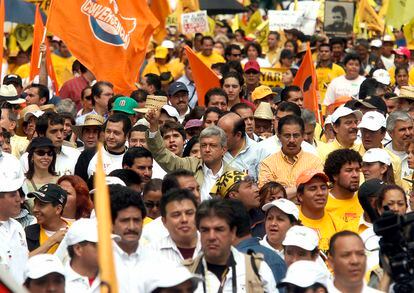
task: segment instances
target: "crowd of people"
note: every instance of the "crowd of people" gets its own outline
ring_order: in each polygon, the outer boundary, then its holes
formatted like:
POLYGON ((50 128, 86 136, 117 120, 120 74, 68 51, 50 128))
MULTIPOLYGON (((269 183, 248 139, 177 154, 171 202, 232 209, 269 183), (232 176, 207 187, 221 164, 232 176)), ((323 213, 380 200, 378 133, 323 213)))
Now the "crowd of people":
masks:
MULTIPOLYGON (((341 38, 319 34, 308 36, 296 29, 269 32, 265 42, 260 42, 240 28, 234 31, 224 19, 216 22, 213 34, 185 36, 170 26, 168 36, 160 45, 150 42, 135 90, 128 95, 117 94, 110 80, 95 80, 94 74, 73 57, 61 39, 50 38, 54 66, 61 86, 56 90, 43 70, 34 81, 29 79, 29 52, 21 49, 17 57, 9 56, 0 90, 0 283, 19 293, 23 286, 30 292, 99 292, 102 285, 99 268, 97 220, 94 205, 95 190, 94 179, 100 152, 110 198, 114 267, 119 292, 319 292, 368 293, 393 291, 394 280, 379 256, 379 236, 374 233, 373 224, 386 210, 402 216, 414 209, 412 190, 414 163, 414 46, 405 45, 400 32, 373 38, 341 38), (293 82, 303 59, 308 41, 312 52, 318 85, 320 114, 305 108, 303 90, 293 82), (220 77, 220 87, 209 89, 202 100, 194 82, 192 68, 184 52, 184 45, 192 47, 199 59, 220 77), (283 68, 280 86, 270 87, 261 82, 261 68, 283 68), (156 96, 167 96, 167 103, 157 108, 145 104, 156 96)), ((250 5, 248 17, 257 12, 257 7, 250 5)))

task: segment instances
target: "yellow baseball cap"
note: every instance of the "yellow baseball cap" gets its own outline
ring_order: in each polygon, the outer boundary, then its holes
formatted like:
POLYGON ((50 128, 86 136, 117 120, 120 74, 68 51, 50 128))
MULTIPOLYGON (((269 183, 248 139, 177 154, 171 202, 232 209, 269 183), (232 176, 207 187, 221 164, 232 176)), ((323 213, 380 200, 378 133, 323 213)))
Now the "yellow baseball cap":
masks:
POLYGON ((155 53, 154 57, 156 57, 154 58, 165 59, 167 57, 168 53, 168 49, 164 47, 158 46, 157 48, 156 46, 155 53))
POLYGON ((263 85, 256 87, 252 93, 252 95, 251 96, 253 101, 262 99, 269 95, 275 95, 275 94, 271 89, 270 87, 263 85))

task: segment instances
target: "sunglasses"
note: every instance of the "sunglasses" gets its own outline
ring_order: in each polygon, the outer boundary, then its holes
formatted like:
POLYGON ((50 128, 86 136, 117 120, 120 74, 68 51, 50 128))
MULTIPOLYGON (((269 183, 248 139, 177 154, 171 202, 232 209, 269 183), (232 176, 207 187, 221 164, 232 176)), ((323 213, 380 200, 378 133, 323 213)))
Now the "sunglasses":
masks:
POLYGON ((153 209, 155 207, 159 208, 160 206, 160 202, 146 201, 144 203, 147 208, 149 209, 153 209))
POLYGON ((34 153, 39 156, 43 156, 48 155, 48 156, 53 157, 54 153, 54 151, 50 150, 49 151, 41 150, 36 150, 34 153))

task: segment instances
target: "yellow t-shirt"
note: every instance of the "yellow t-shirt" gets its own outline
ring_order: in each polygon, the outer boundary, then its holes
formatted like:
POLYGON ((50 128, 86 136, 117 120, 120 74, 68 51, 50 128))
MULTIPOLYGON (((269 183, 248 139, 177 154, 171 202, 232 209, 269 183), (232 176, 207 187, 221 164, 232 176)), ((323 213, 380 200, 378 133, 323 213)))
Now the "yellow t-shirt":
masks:
MULTIPOLYGON (((395 66, 392 66, 388 71, 388 72, 390 75, 390 80, 392 85, 395 85, 395 66)), ((409 70, 409 79, 408 81, 409 85, 414 85, 414 67, 409 70)))
POLYGON ((56 76, 57 82, 59 86, 60 87, 68 80, 73 78, 72 69, 72 64, 77 59, 73 56, 71 56, 66 58, 59 56, 55 54, 51 54, 51 58, 53 66, 56 76))
POLYGON ((328 86, 333 79, 340 76, 345 74, 345 73, 344 69, 340 66, 336 64, 332 63, 332 67, 316 67, 316 72, 318 85, 318 89, 320 94, 320 100, 319 102, 321 105, 324 100, 326 91, 328 86))
POLYGON ((218 63, 225 63, 225 59, 220 55, 216 53, 213 53, 209 56, 205 56, 201 54, 201 52, 200 51, 197 55, 201 61, 205 64, 206 64, 210 69, 212 65, 218 63))
POLYGON ((180 62, 179 58, 174 58, 168 63, 172 71, 173 72, 171 72, 175 80, 176 79, 177 79, 184 75, 184 64, 181 62, 180 62))
POLYGON ((25 63, 16 68, 14 72, 11 73, 13 73, 20 76, 23 79, 28 78, 30 74, 30 63, 25 63))
POLYGON ((302 214, 301 209, 299 213, 299 218, 304 226, 311 228, 316 231, 319 237, 319 249, 326 253, 329 248, 329 243, 330 239, 336 232, 341 231, 343 224, 340 219, 335 219, 330 213, 326 212, 322 218, 317 220, 311 219, 302 214))
POLYGON ((327 206, 326 204, 325 210, 329 213, 336 219, 341 219, 344 223, 348 223, 354 220, 359 220, 359 219, 363 213, 363 210, 358 200, 356 192, 353 197, 349 199, 339 199, 335 198, 332 194, 329 194, 328 199, 327 206))
POLYGON ((142 76, 143 78, 146 74, 153 73, 151 74, 161 75, 161 73, 168 72, 170 72, 173 76, 173 70, 170 64, 164 64, 162 65, 158 63, 154 60, 153 60, 149 62, 148 63, 142 72, 142 76))

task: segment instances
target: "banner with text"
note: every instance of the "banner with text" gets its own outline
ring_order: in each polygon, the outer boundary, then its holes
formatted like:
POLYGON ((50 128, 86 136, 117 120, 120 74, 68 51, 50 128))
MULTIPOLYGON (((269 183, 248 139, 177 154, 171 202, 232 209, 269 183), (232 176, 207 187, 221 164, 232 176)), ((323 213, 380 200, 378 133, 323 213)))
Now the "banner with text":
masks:
POLYGON ((260 82, 263 86, 264 85, 271 87, 283 87, 282 78, 283 73, 288 70, 286 69, 288 68, 260 68, 261 73, 260 82))
POLYGON ((302 11, 275 10, 274 10, 269 10, 268 12, 269 24, 269 30, 272 31, 280 31, 282 30, 296 28, 300 30, 301 22, 301 18, 303 18, 304 12, 302 11))
MULTIPOLYGON (((297 28, 304 33, 306 35, 312 35, 315 33, 316 21, 319 11, 321 3, 322 2, 312 1, 299 1, 301 2, 297 2, 297 7, 296 11, 301 12, 303 12, 303 16, 300 19, 300 27, 297 28)), ((292 4, 289 7, 289 11, 294 11, 295 7, 294 3, 290 3, 292 4)))
POLYGON ((204 33, 209 31, 209 27, 208 22, 207 13, 204 9, 204 11, 200 11, 191 13, 185 13, 181 15, 181 20, 182 30, 184 34, 204 33))

